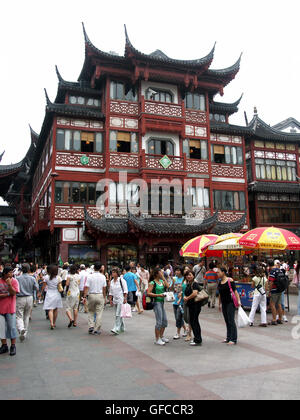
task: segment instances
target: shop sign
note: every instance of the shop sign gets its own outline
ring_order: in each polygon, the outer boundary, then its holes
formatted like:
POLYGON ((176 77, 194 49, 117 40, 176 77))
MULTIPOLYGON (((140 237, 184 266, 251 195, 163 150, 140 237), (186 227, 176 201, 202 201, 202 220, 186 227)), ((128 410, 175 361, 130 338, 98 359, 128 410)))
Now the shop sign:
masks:
POLYGON ((170 247, 166 246, 152 246, 154 247, 149 247, 148 249, 148 253, 170 253, 171 251, 170 247))

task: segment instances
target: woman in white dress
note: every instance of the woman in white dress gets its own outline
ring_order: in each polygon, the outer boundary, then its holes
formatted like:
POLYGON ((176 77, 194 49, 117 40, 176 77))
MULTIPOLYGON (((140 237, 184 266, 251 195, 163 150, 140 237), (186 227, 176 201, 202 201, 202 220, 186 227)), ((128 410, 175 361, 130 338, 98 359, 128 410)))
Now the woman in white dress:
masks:
POLYGON ((123 318, 121 318, 121 307, 123 303, 127 303, 127 299, 128 289, 126 280, 119 276, 120 272, 118 268, 114 268, 112 271, 112 278, 110 284, 109 297, 110 301, 110 305, 115 307, 115 324, 111 332, 117 335, 120 333, 125 331, 125 327, 123 318))
POLYGON ((62 281, 61 277, 58 276, 58 266, 52 264, 48 269, 48 275, 44 277, 43 290, 47 285, 47 291, 43 307, 44 310, 48 310, 48 313, 50 322, 50 326, 53 331, 54 327, 55 329, 58 312, 58 308, 63 308, 62 300, 61 295, 58 289, 58 286, 62 281))
POLYGON ((69 273, 66 278, 66 288, 67 294, 66 303, 67 307, 66 309, 66 313, 69 319, 68 329, 69 328, 78 326, 77 325, 78 309, 79 305, 80 289, 79 290, 80 281, 80 277, 78 273, 79 269, 76 265, 71 265, 69 273))

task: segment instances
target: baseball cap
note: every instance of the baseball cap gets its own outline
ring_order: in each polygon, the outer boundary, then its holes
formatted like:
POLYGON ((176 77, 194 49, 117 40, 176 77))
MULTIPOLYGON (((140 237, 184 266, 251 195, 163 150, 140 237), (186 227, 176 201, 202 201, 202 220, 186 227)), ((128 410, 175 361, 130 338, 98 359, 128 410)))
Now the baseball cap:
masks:
POLYGON ((279 265, 281 264, 279 260, 277 258, 274 262, 274 265, 280 264, 279 265))

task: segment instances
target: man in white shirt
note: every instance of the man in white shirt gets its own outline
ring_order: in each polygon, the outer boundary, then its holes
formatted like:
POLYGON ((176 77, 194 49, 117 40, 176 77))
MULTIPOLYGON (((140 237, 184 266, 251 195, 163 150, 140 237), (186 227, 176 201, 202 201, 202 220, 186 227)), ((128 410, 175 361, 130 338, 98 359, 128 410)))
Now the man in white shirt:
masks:
POLYGON ((94 273, 87 276, 86 284, 84 288, 84 298, 83 302, 86 303, 86 296, 88 295, 88 316, 89 334, 100 335, 100 330, 102 322, 102 317, 105 303, 106 289, 107 284, 106 279, 104 275, 100 273, 101 265, 103 265, 99 262, 96 262, 94 266, 94 273), (94 314, 96 314, 96 319, 94 322, 94 314))
POLYGON ((204 281, 204 276, 206 272, 205 262, 204 259, 201 259, 200 262, 193 267, 193 271, 195 276, 195 281, 199 283, 201 285, 203 285, 204 281))

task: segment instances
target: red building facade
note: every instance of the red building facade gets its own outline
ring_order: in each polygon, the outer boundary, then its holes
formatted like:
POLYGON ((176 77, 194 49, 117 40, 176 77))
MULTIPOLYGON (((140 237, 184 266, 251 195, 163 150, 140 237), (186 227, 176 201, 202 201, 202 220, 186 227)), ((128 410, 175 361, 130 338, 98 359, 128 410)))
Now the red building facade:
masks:
POLYGON ((159 50, 147 55, 134 48, 125 29, 126 42, 124 56, 103 52, 92 44, 84 29, 85 61, 77 82, 64 81, 57 68, 58 89, 55 101, 51 101, 46 93, 46 111, 40 135, 31 130, 31 145, 26 156, 14 169, 12 178, 0 168, 0 185, 2 197, 17 207, 24 229, 27 247, 34 250, 33 258, 44 262, 57 261, 59 254, 63 260, 100 260, 109 265, 119 261, 123 264, 133 259, 150 264, 179 258, 178 250, 185 241, 196 235, 209 232, 224 233, 248 228, 249 224, 245 138, 251 129, 229 124, 229 116, 238 111, 240 99, 232 104, 216 102, 213 97, 223 91, 227 84, 233 80, 239 70, 240 59, 231 67, 221 70, 210 69, 214 54, 214 48, 204 58, 193 60, 173 60, 159 50), (176 210, 179 203, 183 203, 181 212, 176 210))

